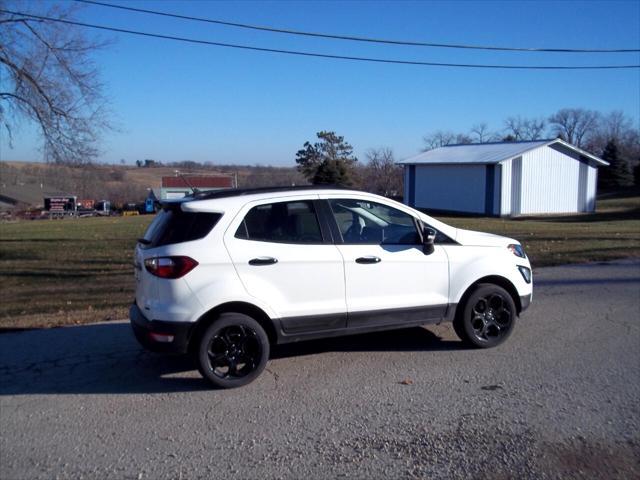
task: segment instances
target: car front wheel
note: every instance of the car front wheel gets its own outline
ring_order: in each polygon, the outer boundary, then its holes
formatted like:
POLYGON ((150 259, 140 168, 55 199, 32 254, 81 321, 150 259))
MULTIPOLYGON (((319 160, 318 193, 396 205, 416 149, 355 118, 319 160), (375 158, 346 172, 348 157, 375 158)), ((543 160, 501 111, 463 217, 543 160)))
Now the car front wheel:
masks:
POLYGON ((489 284, 479 284, 467 299, 465 303, 459 311, 454 321, 454 329, 463 342, 471 346, 482 348, 487 348, 497 346, 506 340, 513 330, 517 316, 516 306, 510 294, 500 286, 489 284))
POLYGON ((264 330, 257 321, 246 315, 238 313, 223 313, 209 326, 200 340, 197 352, 197 360, 198 368, 203 377, 219 388, 231 388, 243 386, 257 378, 264 369, 269 357, 269 343, 268 338, 264 330))

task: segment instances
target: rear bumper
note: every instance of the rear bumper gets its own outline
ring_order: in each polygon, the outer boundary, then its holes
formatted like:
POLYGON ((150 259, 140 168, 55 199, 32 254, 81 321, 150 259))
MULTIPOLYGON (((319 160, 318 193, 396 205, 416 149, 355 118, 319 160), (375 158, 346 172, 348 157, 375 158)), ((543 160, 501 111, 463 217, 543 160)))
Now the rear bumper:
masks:
POLYGON ((130 308, 129 315, 131 324, 135 337, 142 346, 148 350, 156 352, 181 354, 188 352, 188 345, 194 324, 182 322, 173 322, 157 320, 148 320, 134 301, 130 308))

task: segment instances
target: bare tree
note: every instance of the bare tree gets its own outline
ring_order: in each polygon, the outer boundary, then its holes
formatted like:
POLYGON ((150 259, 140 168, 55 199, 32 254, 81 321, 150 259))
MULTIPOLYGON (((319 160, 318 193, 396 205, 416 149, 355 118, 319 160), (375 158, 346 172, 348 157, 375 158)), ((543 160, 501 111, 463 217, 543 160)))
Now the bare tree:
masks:
POLYGON ((598 112, 580 108, 564 108, 549 117, 549 121, 553 134, 576 146, 580 147, 584 146, 590 135, 594 134, 597 128, 600 116, 598 112))
POLYGON ((608 114, 599 116, 598 124, 594 131, 590 134, 584 143, 584 148, 588 151, 600 155, 608 161, 613 161, 611 166, 602 171, 602 182, 606 183, 606 177, 610 177, 616 169, 622 171, 626 168, 633 170, 640 162, 640 129, 634 126, 633 121, 621 111, 613 111, 608 114), (616 165, 617 162, 628 167, 616 165))
POLYGON ((522 119, 519 117, 508 117, 505 121, 505 130, 508 138, 511 138, 515 141, 521 141, 523 138, 522 119))
POLYGON ((587 146, 595 152, 603 151, 605 146, 610 140, 614 140, 619 146, 633 150, 634 146, 637 146, 640 140, 640 130, 633 127, 633 121, 622 112, 623 111, 613 111, 606 115, 601 115, 597 127, 588 140, 587 146))
POLYGON ((424 151, 427 151, 454 143, 455 135, 453 132, 447 131, 439 131, 441 130, 427 134, 422 138, 425 144, 424 151))
POLYGON ((604 118, 598 131, 601 138, 604 134, 610 139, 615 140, 619 146, 621 156, 625 158, 632 166, 640 161, 640 128, 633 126, 633 121, 621 111, 612 111, 604 118))
POLYGON ((470 132, 475 143, 485 143, 492 142, 496 140, 496 135, 490 131, 487 123, 483 122, 473 126, 470 132))
MULTIPOLYGON (((102 131, 108 127, 106 103, 97 71, 91 59, 93 52, 105 44, 88 40, 81 28, 57 22, 32 18, 24 15, 32 12, 33 8, 49 5, 45 3, 12 2, 0 0, 0 9, 21 13, 0 13, 0 27, 2 31, 2 41, 0 45, 0 122, 12 142, 12 132, 21 120, 31 121, 39 126, 43 141, 43 151, 47 161, 78 164, 90 162, 97 154, 96 144, 102 131)), ((73 19, 76 10, 74 6, 52 4, 46 12, 38 11, 39 15, 57 19, 73 19)))
POLYGON ((625 115, 623 111, 618 110, 610 112, 608 115, 601 117, 599 132, 610 138, 619 139, 630 133, 633 129, 633 125, 632 120, 625 115))
POLYGON ((546 123, 544 119, 527 119, 524 123, 524 133, 527 140, 539 140, 543 138, 546 127, 546 123))
POLYGON ((529 141, 538 140, 542 138, 546 128, 546 123, 544 119, 529 119, 518 116, 516 117, 508 117, 505 121, 505 130, 508 138, 514 139, 516 141, 529 141))
POLYGON ((367 191, 385 196, 391 197, 400 195, 403 188, 402 171, 402 167, 396 164, 393 152, 390 148, 382 147, 384 148, 371 149, 366 152, 367 163, 362 172, 362 187, 367 191))
POLYGON ((453 144, 469 144, 473 143, 473 139, 468 135, 467 134, 459 133, 460 134, 456 134, 455 139, 453 144))
POLYGON ((472 143, 472 138, 465 134, 456 133, 449 131, 443 131, 439 130, 428 134, 423 137, 425 145, 422 151, 426 151, 449 145, 458 144, 468 144, 472 143))

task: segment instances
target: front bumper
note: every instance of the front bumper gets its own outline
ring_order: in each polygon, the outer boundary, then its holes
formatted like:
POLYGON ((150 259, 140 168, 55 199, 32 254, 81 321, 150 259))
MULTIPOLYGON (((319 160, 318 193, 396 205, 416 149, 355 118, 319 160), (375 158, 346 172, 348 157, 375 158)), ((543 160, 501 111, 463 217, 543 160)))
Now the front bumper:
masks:
POLYGON ((524 312, 530 305, 532 298, 532 294, 528 294, 530 295, 520 296, 521 312, 524 312))
POLYGON ((135 337, 142 346, 148 350, 163 353, 171 353, 182 354, 188 351, 189 340, 193 329, 193 324, 182 322, 173 322, 157 320, 148 320, 134 301, 130 308, 129 315, 131 324, 135 337))

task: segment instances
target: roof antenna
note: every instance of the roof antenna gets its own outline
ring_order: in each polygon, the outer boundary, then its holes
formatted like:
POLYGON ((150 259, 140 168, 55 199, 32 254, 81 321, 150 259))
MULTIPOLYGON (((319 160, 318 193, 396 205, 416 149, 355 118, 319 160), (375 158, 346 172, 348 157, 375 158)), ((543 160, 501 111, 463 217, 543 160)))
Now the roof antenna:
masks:
POLYGON ((199 193, 199 190, 191 185, 191 184, 183 174, 178 170, 174 170, 175 175, 180 177, 181 178, 182 178, 185 183, 192 191, 192 195, 195 196, 199 193))

